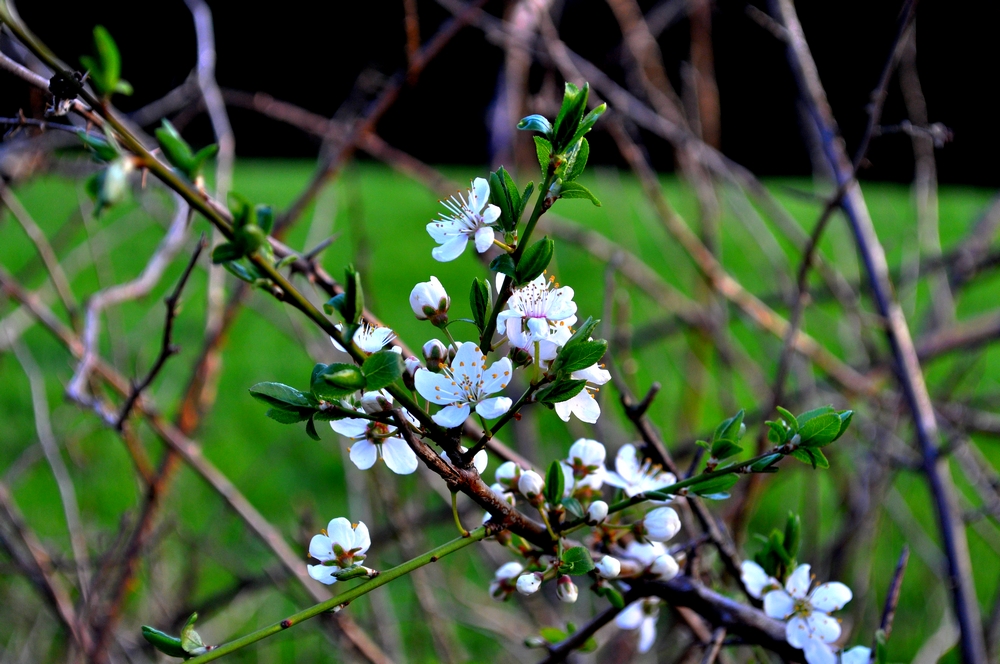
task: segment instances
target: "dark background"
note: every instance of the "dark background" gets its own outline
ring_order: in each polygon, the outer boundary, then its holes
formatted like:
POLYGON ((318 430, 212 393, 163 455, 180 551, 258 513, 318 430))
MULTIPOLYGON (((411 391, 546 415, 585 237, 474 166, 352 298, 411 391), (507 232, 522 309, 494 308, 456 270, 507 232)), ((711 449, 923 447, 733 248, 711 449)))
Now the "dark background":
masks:
MULTIPOLYGON (((360 73, 374 69, 388 76, 405 64, 402 0, 366 2, 278 3, 259 10, 245 3, 212 1, 218 45, 217 79, 222 87, 265 92, 327 116, 360 110, 374 92, 353 92, 360 73)), ((931 121, 948 125, 955 139, 937 154, 942 182, 998 186, 1000 179, 995 163, 1000 146, 993 95, 1000 63, 996 33, 1000 10, 995 3, 956 3, 924 1, 917 8, 918 64, 931 121)), ((722 147, 725 153, 763 175, 803 175, 811 170, 799 129, 794 87, 780 43, 746 16, 743 0, 718 0, 713 9, 713 36, 716 72, 721 99, 722 147)), ((484 163, 490 160, 486 112, 496 93, 503 54, 474 27, 467 27, 446 47, 378 125, 379 133, 394 145, 430 163, 484 163)), ((113 33, 123 54, 123 76, 135 86, 135 96, 115 100, 126 111, 153 100, 184 81, 196 61, 192 19, 183 1, 140 4, 115 0, 92 4, 81 14, 78 3, 22 1, 18 8, 26 23, 67 61, 92 51, 91 28, 100 22, 113 33)), ((834 110, 852 151, 864 130, 867 104, 895 34, 899 1, 843 0, 836 2, 798 2, 798 10, 834 110)), ((567 0, 562 8, 560 31, 570 46, 622 81, 617 22, 602 0, 567 0)), ((231 110, 239 157, 314 157, 317 143, 298 131, 238 109, 231 110)), ((872 147, 864 178, 906 181, 912 178, 913 163, 909 137, 898 134, 880 137, 872 147)), ((664 32, 659 41, 679 88, 679 63, 688 57, 689 24, 683 19, 664 32)), ((9 115, 31 105, 25 85, 0 71, 0 114, 9 115)), ((423 41, 450 15, 433 1, 418 2, 423 41)), ((893 126, 906 116, 896 80, 892 81, 882 123, 893 126)), ((608 139, 595 136, 592 160, 617 164, 615 152, 608 139)), ((193 142, 206 142, 212 135, 203 115, 185 130, 193 142)), ((670 149, 654 140, 650 147, 658 168, 671 170, 670 149)), ((506 4, 495 0, 485 7, 497 16, 506 4)))

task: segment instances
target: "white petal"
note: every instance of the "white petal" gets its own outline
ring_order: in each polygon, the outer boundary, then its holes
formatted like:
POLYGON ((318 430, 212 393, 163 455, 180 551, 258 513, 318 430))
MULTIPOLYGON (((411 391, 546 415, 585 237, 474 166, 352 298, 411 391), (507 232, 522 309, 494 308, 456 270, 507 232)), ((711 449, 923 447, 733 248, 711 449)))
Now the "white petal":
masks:
POLYGON ((319 565, 307 565, 307 570, 310 577, 324 584, 329 585, 336 583, 337 579, 332 575, 339 570, 339 567, 332 566, 334 567, 319 565))
POLYGON ((472 182, 472 187, 469 193, 469 207, 475 212, 480 212, 487 202, 490 195, 490 189, 488 181, 484 178, 479 177, 472 182))
POLYGON ((488 455, 485 449, 478 452, 473 459, 473 464, 478 474, 482 475, 485 471, 488 465, 488 455))
POLYGON ((803 650, 807 664, 836 664, 836 657, 830 647, 824 643, 816 639, 810 639, 804 646, 803 650))
POLYGON ((464 396, 459 392, 457 388, 447 376, 421 368, 414 375, 414 384, 419 394, 432 403, 437 404, 451 404, 464 396))
POLYGON ((802 618, 794 615, 786 624, 786 641, 794 647, 802 649, 811 640, 808 623, 802 618))
POLYGON ((619 628, 629 630, 638 629, 646 617, 643 608, 643 603, 641 600, 632 603, 616 616, 616 624, 619 628))
POLYGON ((610 372, 600 368, 599 364, 595 364, 590 367, 572 372, 571 377, 575 379, 582 379, 593 385, 601 386, 610 381, 611 377, 610 372))
POLYGON ((340 545, 343 549, 348 550, 354 548, 355 537, 352 525, 348 519, 342 517, 338 517, 330 521, 327 527, 327 532, 334 545, 340 545))
POLYGON ((334 420, 330 421, 331 428, 338 434, 351 438, 356 438, 364 436, 368 425, 368 421, 360 418, 346 418, 339 420, 334 420))
POLYGON ((765 594, 763 600, 765 613, 772 618, 783 620, 794 612, 794 600, 788 593, 783 590, 774 590, 765 594))
POLYGON ((317 534, 311 539, 309 547, 309 555, 318 560, 323 561, 331 560, 335 558, 333 550, 333 542, 329 537, 321 534, 317 534))
POLYGON ((549 334, 550 326, 547 319, 541 318, 529 318, 527 321, 527 327, 536 340, 545 339, 549 334))
POLYGON ((484 224, 492 224, 500 217, 501 213, 500 208, 495 205, 489 204, 481 214, 484 224))
POLYGON ((813 637, 827 643, 833 643, 840 637, 841 631, 841 627, 839 621, 823 612, 814 611, 806 620, 811 631, 813 637))
POLYGON ((753 561, 745 560, 741 565, 741 579, 749 594, 755 598, 760 599, 764 589, 773 583, 771 578, 760 565, 753 561))
POLYGON ((460 222, 449 220, 441 220, 427 224, 426 229, 430 236, 439 244, 444 244, 452 240, 456 237, 462 235, 461 232, 463 226, 460 222))
POLYGON ((473 343, 463 343, 458 350, 454 359, 451 364, 451 368, 457 379, 464 377, 468 379, 473 385, 477 385, 480 381, 482 377, 484 360, 480 349, 473 343))
POLYGON ((786 581, 785 587, 788 594, 797 599, 805 599, 811 584, 810 569, 810 565, 804 564, 795 569, 786 581))
POLYGON ((359 521, 356 528, 354 529, 355 537, 354 545, 352 548, 358 549, 357 554, 364 554, 368 549, 371 543, 369 531, 365 523, 359 521))
POLYGON ((583 422, 593 424, 597 422, 600 417, 601 413, 600 405, 589 391, 585 389, 564 403, 568 404, 573 414, 583 422))
POLYGON ((361 470, 366 470, 371 468, 377 460, 378 452, 375 444, 365 438, 354 442, 350 449, 350 460, 361 470))
POLYGON ((641 622, 638 650, 639 653, 646 653, 651 649, 655 641, 656 635, 656 620, 652 616, 648 616, 641 622))
POLYGON ((513 369, 512 364, 509 358, 505 357, 496 362, 483 372, 483 384, 480 392, 485 395, 494 394, 506 387, 510 380, 513 369))
POLYGON ((463 423, 470 414, 470 410, 467 403, 458 403, 447 406, 432 417, 432 420, 444 428, 451 428, 459 426, 463 423))
POLYGON ((488 250, 493 243, 494 239, 494 234, 493 229, 487 226, 485 226, 478 229, 475 234, 475 245, 478 252, 483 253, 488 250))
POLYGON ((851 590, 845 584, 838 582, 829 582, 819 586, 814 590, 810 596, 810 602, 814 609, 825 613, 829 613, 840 610, 852 599, 853 595, 851 590))
POLYGON ((417 456, 402 438, 395 437, 391 437, 384 440, 382 444, 382 456, 388 468, 395 473, 404 475, 413 473, 417 469, 418 463, 417 456))
POLYGON ((451 239, 432 250, 432 257, 440 262, 447 262, 455 259, 462 254, 468 241, 467 235, 462 234, 451 239))
POLYGON ((572 461, 579 460, 583 465, 592 466, 602 466, 606 459, 606 450, 603 444, 595 440, 583 438, 580 438, 571 445, 568 454, 568 458, 572 461))
POLYGON ((635 446, 630 443, 622 446, 619 450, 616 456, 615 468, 619 476, 624 480, 629 483, 635 480, 639 474, 640 460, 635 446))
POLYGON ((871 649, 863 646, 857 646, 843 652, 840 659, 841 664, 868 664, 871 660, 871 649))
POLYGON ((476 407, 476 412, 485 419, 493 419, 499 417, 508 411, 511 407, 513 402, 509 397, 496 397, 480 402, 476 407))
POLYGON ((604 482, 609 485, 624 489, 630 486, 630 483, 623 478, 617 473, 613 471, 606 471, 604 478, 604 482))

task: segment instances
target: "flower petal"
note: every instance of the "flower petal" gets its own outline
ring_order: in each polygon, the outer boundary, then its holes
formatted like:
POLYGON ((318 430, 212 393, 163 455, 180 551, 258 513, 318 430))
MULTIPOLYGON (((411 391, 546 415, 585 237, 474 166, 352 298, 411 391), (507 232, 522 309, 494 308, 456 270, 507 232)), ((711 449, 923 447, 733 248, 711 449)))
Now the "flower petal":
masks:
POLYGON ((358 438, 364 436, 368 425, 368 421, 360 418, 346 418, 339 420, 334 420, 330 421, 331 428, 338 434, 351 438, 358 438))
POLYGON ((635 446, 630 443, 622 446, 618 451, 616 457, 615 466, 617 473, 625 482, 629 483, 635 480, 639 476, 640 462, 635 446))
POLYGON ((544 318, 527 318, 527 327, 536 340, 548 338, 550 327, 548 320, 544 318))
POLYGON ((809 588, 811 584, 810 565, 804 564, 795 569, 786 581, 785 587, 788 594, 797 599, 806 599, 809 588))
POLYGON ((361 470, 366 470, 371 468, 377 460, 378 456, 378 452, 375 444, 366 439, 356 440, 350 448, 350 460, 361 470))
POLYGON ((454 260, 462 254, 468 241, 467 235, 462 234, 451 239, 432 250, 432 257, 440 262, 448 262, 454 260))
POLYGON ((327 585, 331 585, 337 582, 337 580, 333 575, 341 569, 335 566, 313 565, 307 565, 307 570, 310 577, 318 581, 327 585))
MULTIPOLYGON (((786 624, 786 641, 795 648, 804 648, 807 643, 811 640, 808 624, 803 618, 794 615, 786 624)), ((781 591, 773 591, 770 595, 781 591)), ((765 596, 765 608, 766 606, 767 596, 765 596)))
POLYGON ((772 618, 783 620, 794 612, 794 600, 788 593, 783 590, 774 590, 765 594, 763 600, 765 613, 772 618))
POLYGON ((444 244, 452 240, 457 236, 463 235, 460 233, 464 227, 460 222, 449 220, 440 220, 427 224, 426 229, 430 236, 439 244, 444 244))
POLYGON ((747 560, 741 564, 741 579, 749 594, 754 598, 761 599, 764 589, 772 585, 778 585, 775 579, 771 578, 760 565, 755 562, 747 560))
POLYGON ((826 613, 830 613, 839 610, 852 600, 853 594, 849 587, 842 583, 838 582, 829 582, 819 586, 814 590, 810 596, 810 602, 814 609, 826 613))
POLYGON ((489 249, 492 246, 494 238, 494 232, 492 228, 488 226, 483 226, 476 231, 475 236, 475 245, 478 252, 483 253, 489 249))
POLYGON ((648 616, 643 619, 640 628, 640 637, 638 645, 638 653, 646 653, 651 649, 655 641, 656 635, 656 619, 652 616, 648 616))
POLYGON ((355 539, 353 548, 358 549, 357 554, 362 554, 366 553, 371 543, 369 531, 365 523, 359 521, 356 528, 354 530, 354 535, 355 539))
POLYGON ((481 215, 484 224, 492 224, 501 216, 501 211, 498 206, 490 204, 483 211, 481 215))
POLYGON ((323 561, 331 560, 335 558, 333 550, 333 542, 327 535, 317 534, 311 539, 309 547, 309 555, 318 560, 323 561))
POLYGON ((415 453, 402 438, 395 437, 391 437, 384 440, 382 444, 382 457, 389 469, 397 474, 405 475, 413 473, 417 468, 418 464, 418 460, 415 453))
POLYGON ((601 409, 599 404, 590 391, 585 389, 565 402, 576 417, 583 422, 593 424, 597 422, 601 414, 601 409))
POLYGON ((488 465, 488 455, 485 449, 478 452, 473 459, 473 465, 478 474, 482 475, 485 471, 488 465))
POLYGON ((476 412, 485 419, 493 419, 499 417, 508 411, 511 407, 513 402, 509 397, 496 397, 480 402, 476 407, 476 412))
POLYGON ((475 212, 479 213, 489 200, 490 191, 489 182, 484 178, 480 177, 473 180, 469 195, 469 207, 475 212))
POLYGON ((871 660, 871 649, 863 646, 856 646, 843 652, 840 659, 841 664, 868 664, 871 660))
POLYGON ((432 403, 439 404, 448 404, 453 403, 464 396, 446 375, 432 372, 421 367, 414 375, 414 384, 419 394, 432 403))
POLYGON ((491 365, 483 374, 483 383, 481 388, 481 393, 485 395, 494 394, 506 387, 510 380, 513 369, 512 364, 509 358, 504 357, 491 365))
POLYGON ((458 350, 454 359, 451 364, 451 368, 458 382, 461 383, 461 378, 468 378, 471 384, 478 385, 482 377, 484 362, 483 356, 478 346, 473 343, 463 343, 458 350))
POLYGON ((432 417, 432 420, 441 426, 447 428, 451 428, 459 426, 465 421, 470 414, 470 410, 467 403, 457 403, 447 406, 432 417))
POLYGON ((327 532, 334 545, 340 545, 343 549, 349 550, 355 547, 355 539, 354 530, 350 521, 343 517, 339 517, 330 521, 327 528, 327 532))
POLYGON ((803 648, 807 664, 836 664, 836 657, 830 647, 824 643, 816 639, 809 639, 806 643, 803 648))
POLYGON ((839 639, 841 632, 841 627, 839 621, 823 612, 815 611, 805 619, 809 626, 812 637, 820 640, 826 643, 832 643, 839 639))
POLYGON ((622 629, 629 630, 638 629, 642 624, 646 616, 643 607, 643 602, 641 600, 632 603, 621 612, 618 615, 615 620, 617 626, 622 629))

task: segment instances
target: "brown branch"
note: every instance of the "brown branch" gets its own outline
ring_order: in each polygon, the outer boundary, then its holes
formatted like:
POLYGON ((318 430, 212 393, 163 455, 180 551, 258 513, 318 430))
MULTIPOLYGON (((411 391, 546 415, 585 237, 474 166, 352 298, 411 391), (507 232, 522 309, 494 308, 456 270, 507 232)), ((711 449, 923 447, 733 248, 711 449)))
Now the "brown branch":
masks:
POLYGON ((162 369, 168 359, 180 350, 172 341, 174 324, 177 314, 181 294, 202 252, 207 245, 207 239, 203 234, 192 255, 173 292, 165 299, 166 311, 166 316, 160 352, 146 376, 143 380, 133 386, 120 411, 115 427, 120 432, 131 410, 143 391, 151 384, 162 369))

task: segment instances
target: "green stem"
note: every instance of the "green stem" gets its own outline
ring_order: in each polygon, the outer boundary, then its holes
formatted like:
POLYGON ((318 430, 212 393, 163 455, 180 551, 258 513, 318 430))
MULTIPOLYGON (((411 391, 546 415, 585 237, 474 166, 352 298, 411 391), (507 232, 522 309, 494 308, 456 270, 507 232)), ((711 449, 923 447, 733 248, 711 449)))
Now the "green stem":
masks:
POLYGON ((457 506, 457 491, 451 491, 451 498, 452 510, 455 523, 459 531, 462 535, 462 537, 468 537, 470 533, 462 525, 457 506))
POLYGON ((395 579, 405 575, 416 569, 457 551, 483 539, 487 533, 485 527, 480 527, 470 533, 468 537, 460 537, 386 571, 381 572, 378 576, 330 599, 295 614, 283 620, 213 649, 202 655, 188 660, 188 664, 199 664, 214 660, 254 643, 337 607, 350 602, 395 579))

